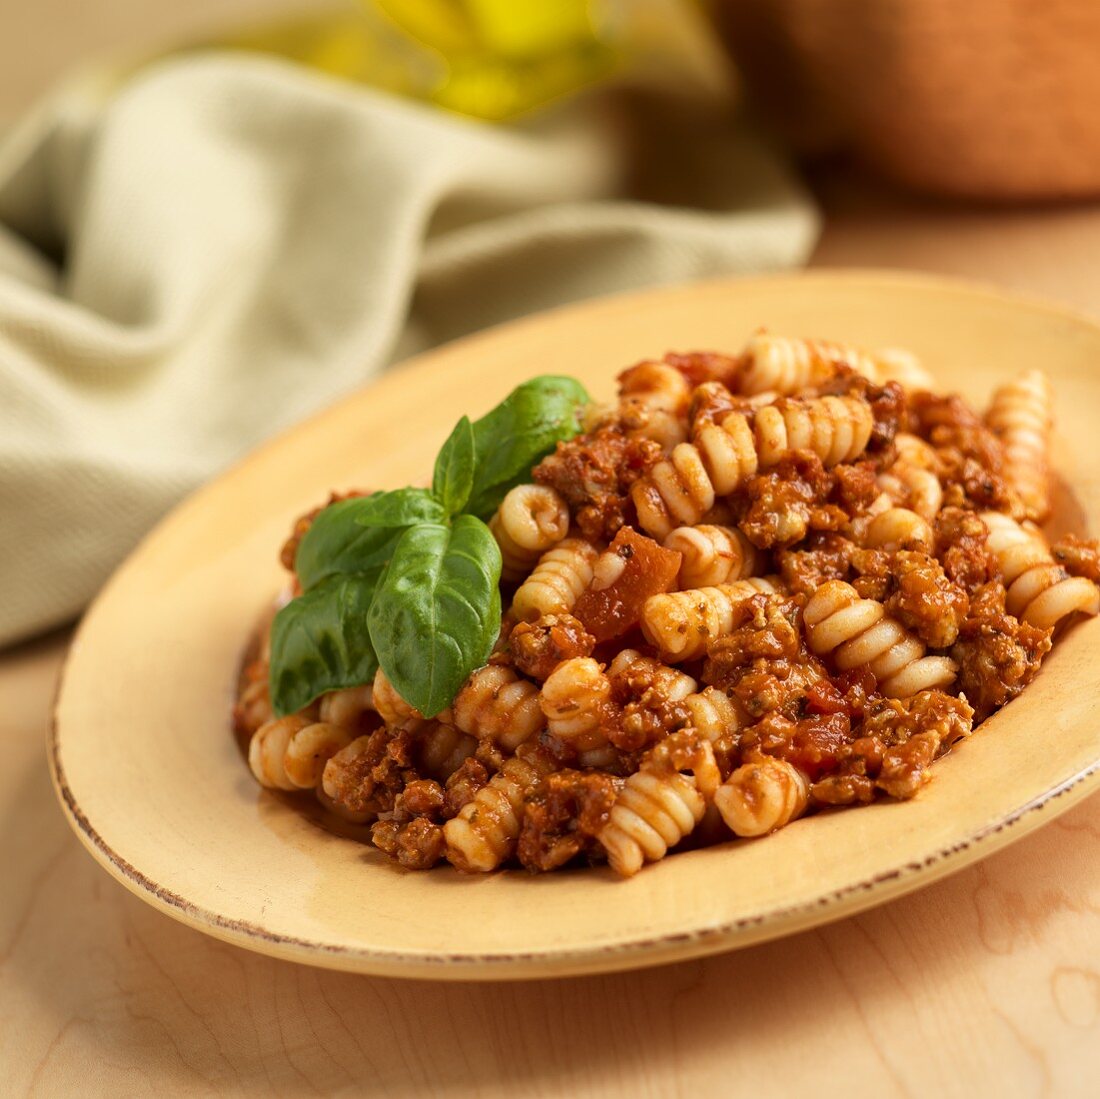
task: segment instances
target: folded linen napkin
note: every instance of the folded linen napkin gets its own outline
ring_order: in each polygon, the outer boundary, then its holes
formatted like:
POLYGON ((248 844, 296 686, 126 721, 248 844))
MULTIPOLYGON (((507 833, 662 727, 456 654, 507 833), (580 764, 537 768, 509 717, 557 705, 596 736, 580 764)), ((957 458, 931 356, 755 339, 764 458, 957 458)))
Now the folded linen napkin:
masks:
POLYGON ((0 145, 0 644, 17 640, 75 616, 134 542, 175 500, 261 440, 360 385, 396 358, 512 316, 600 293, 721 273, 774 270, 804 262, 816 234, 816 215, 804 192, 764 147, 737 127, 697 120, 639 127, 631 108, 591 97, 508 128, 476 123, 266 57, 214 52, 170 58, 148 66, 117 88, 93 79, 76 82, 57 93, 0 145), (640 157, 649 165, 672 164, 661 204, 631 198, 624 184, 640 157))

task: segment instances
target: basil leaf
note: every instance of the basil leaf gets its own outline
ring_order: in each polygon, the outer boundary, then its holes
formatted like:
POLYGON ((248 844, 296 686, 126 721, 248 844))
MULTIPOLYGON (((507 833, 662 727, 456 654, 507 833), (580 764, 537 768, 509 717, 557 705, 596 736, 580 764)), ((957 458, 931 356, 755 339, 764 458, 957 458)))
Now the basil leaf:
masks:
POLYGON ((318 514, 302 539, 296 554, 295 568, 302 590, 308 591, 330 575, 378 571, 389 558, 400 532, 381 528, 366 528, 358 522, 358 516, 384 493, 376 493, 371 496, 347 499, 331 504, 318 514))
POLYGON ((468 501, 473 485, 475 462, 475 444, 472 424, 467 416, 463 416, 458 422, 437 456, 433 476, 432 493, 442 505, 447 515, 452 516, 462 511, 468 501))
POLYGON ((282 608, 274 618, 271 637, 270 690, 274 710, 279 717, 297 711, 327 691, 370 683, 378 665, 368 629, 368 611, 374 595, 378 577, 377 573, 372 577, 361 575, 329 576, 282 608))
POLYGON ((356 515, 356 520, 361 526, 389 528, 407 527, 420 522, 442 522, 447 516, 443 507, 427 489, 409 487, 383 493, 369 499, 356 515))
POLYGON ((447 707, 471 672, 486 662, 499 631, 502 608, 498 586, 502 560, 495 539, 485 524, 471 515, 460 515, 451 526, 425 523, 408 529, 401 537, 375 595, 369 614, 370 634, 379 662, 400 695, 429 718, 447 707))
POLYGON ((508 490, 530 478, 532 467, 553 449, 558 442, 572 437, 580 431, 580 411, 590 399, 584 388, 576 379, 562 376, 539 376, 517 387, 504 401, 473 425, 476 453, 476 465, 473 488, 464 510, 483 518, 490 517, 508 490))

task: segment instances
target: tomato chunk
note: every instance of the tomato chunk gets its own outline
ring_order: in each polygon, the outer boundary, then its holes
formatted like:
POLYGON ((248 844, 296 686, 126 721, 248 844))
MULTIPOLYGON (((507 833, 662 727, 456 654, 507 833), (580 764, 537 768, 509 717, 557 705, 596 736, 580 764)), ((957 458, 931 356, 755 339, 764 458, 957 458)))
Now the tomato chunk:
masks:
POLYGON ((631 528, 623 526, 618 532, 605 553, 598 558, 592 583, 576 602, 573 613, 599 643, 625 634, 639 621, 643 605, 650 596, 669 591, 676 583, 682 556, 679 552, 667 549, 631 528))

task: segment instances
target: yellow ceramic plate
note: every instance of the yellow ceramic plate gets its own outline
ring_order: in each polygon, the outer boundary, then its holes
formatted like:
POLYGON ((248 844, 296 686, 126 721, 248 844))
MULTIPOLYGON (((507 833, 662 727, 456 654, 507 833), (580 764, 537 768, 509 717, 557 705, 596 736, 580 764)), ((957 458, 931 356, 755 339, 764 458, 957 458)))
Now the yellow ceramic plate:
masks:
POLYGON ((1027 366, 1043 366, 1056 382, 1060 486, 1056 522, 1081 527, 1100 514, 1100 328, 1069 313, 953 282, 884 273, 823 273, 719 282, 607 299, 524 320, 428 353, 274 442, 181 505, 135 551, 87 613, 72 648, 57 706, 52 759, 56 788, 73 827, 94 856, 129 889, 170 915, 237 945, 297 961, 369 973, 454 979, 553 976, 640 966, 724 950, 785 934, 883 902, 981 858, 1066 810, 1100 781, 1100 621, 1078 624, 1057 646, 1033 686, 936 768, 936 779, 915 801, 823 814, 797 822, 770 838, 677 854, 621 883, 608 870, 578 870, 537 877, 518 870, 467 879, 445 866, 424 874, 401 871, 372 849, 324 831, 307 814, 256 786, 227 727, 235 676, 252 624, 283 579, 275 555, 292 519, 335 488, 397 486, 429 476, 431 460, 459 413, 480 414, 534 373, 573 373, 597 395, 610 395, 619 367, 669 349, 738 349, 756 326, 877 346, 902 345, 919 352, 943 384, 982 402, 996 382, 1027 366))

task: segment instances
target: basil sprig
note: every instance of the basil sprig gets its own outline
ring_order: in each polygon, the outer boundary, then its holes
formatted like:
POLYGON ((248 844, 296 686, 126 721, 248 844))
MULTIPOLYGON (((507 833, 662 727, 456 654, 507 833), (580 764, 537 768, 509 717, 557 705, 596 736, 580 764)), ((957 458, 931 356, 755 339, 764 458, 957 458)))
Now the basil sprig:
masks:
POLYGON ((270 682, 273 707, 279 716, 297 711, 327 691, 369 683, 380 665, 403 698, 429 718, 446 708, 470 673, 487 660, 500 628, 500 551, 485 522, 511 487, 529 478, 531 468, 557 445, 580 431, 580 411, 589 398, 581 384, 569 377, 542 376, 521 385, 487 415, 472 423, 463 416, 437 455, 431 489, 405 488, 336 502, 319 513, 298 546, 295 565, 302 593, 278 612, 272 628, 270 682))

